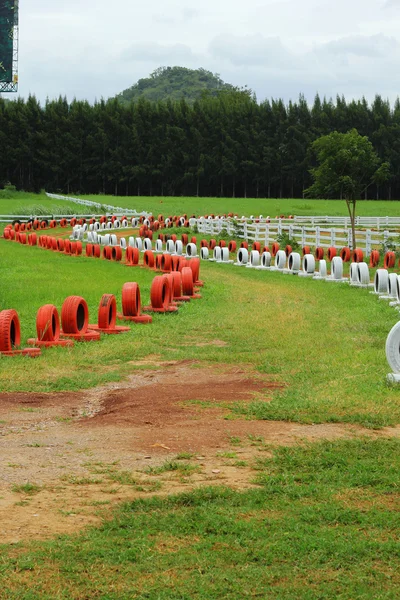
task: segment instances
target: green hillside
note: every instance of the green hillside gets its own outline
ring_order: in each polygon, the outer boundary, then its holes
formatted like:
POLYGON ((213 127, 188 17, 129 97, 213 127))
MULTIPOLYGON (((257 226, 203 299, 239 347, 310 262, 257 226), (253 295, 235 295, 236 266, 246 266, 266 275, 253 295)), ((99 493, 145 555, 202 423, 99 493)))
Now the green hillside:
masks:
POLYGON ((147 78, 141 79, 131 87, 118 94, 117 98, 124 104, 137 101, 141 98, 145 98, 152 101, 157 101, 170 99, 175 101, 184 98, 189 102, 192 102, 199 98, 205 92, 215 95, 222 90, 233 90, 233 86, 222 81, 218 74, 214 74, 204 69, 200 68, 196 70, 176 66, 174 67, 161 67, 157 69, 147 78))

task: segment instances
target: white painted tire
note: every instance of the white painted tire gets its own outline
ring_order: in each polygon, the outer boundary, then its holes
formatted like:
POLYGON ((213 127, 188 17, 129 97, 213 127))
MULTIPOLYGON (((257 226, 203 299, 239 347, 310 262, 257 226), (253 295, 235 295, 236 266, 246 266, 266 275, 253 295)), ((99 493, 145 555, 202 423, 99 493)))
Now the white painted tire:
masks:
POLYGON ((397 298, 398 301, 397 291, 398 285, 398 275, 395 273, 390 273, 388 279, 388 295, 393 298, 397 298))
POLYGON ((106 228, 107 229, 109 230, 113 228, 113 224, 110 220, 108 223, 107 221, 106 228))
POLYGON ((94 225, 94 229, 95 231, 99 231, 101 228, 100 226, 102 225, 98 222, 95 222, 94 225))
POLYGON ((172 240, 168 240, 166 244, 166 252, 170 254, 174 253, 175 251, 175 242, 172 240))
POLYGON ((84 223, 82 227, 82 229, 85 233, 88 229, 88 227, 87 223, 84 223))
POLYGON ((89 224, 89 230, 91 233, 94 229, 94 224, 92 223, 93 224, 89 224))
POLYGON ((140 251, 142 250, 143 246, 143 242, 141 238, 140 237, 136 237, 138 238, 135 238, 135 247, 140 251))
POLYGON ((194 218, 190 218, 189 221, 189 226, 192 228, 196 225, 197 221, 198 220, 194 218))
POLYGON ((389 278, 388 271, 385 269, 377 269, 374 280, 374 289, 376 293, 381 294, 387 294, 388 292, 388 282, 389 278))
POLYGON ((97 233, 94 230, 92 233, 92 240, 94 244, 97 244, 98 242, 98 237, 99 237, 97 233))
POLYGON ((110 238, 111 238, 110 234, 105 234, 107 235, 104 235, 102 239, 103 239, 103 245, 108 245, 106 246, 110 245, 110 238))
POLYGON ((285 268, 287 259, 285 251, 279 249, 275 257, 275 266, 277 269, 282 270, 285 268))
POLYGON ((263 252, 262 256, 261 257, 261 263, 262 267, 268 268, 272 265, 271 264, 272 257, 270 252, 263 252))
POLYGON ((185 222, 184 216, 183 218, 182 216, 179 220, 179 226, 183 226, 185 222))
POLYGON ((192 243, 188 243, 186 247, 186 255, 190 257, 195 256, 197 256, 197 248, 196 244, 192 243))
POLYGON ((144 219, 143 224, 145 227, 149 228, 151 224, 150 220, 146 219, 144 219))
POLYGON ((168 227, 168 226, 171 221, 169 218, 166 218, 165 221, 165 226, 168 227))
POLYGON ((343 277, 343 262, 341 258, 342 257, 334 256, 331 263, 331 268, 332 278, 336 280, 341 280, 343 277))
POLYGON ((389 333, 386 342, 386 357, 389 364, 391 368, 394 373, 400 373, 400 321, 394 325, 394 326, 389 333))
POLYGON ((357 264, 357 268, 358 282, 362 285, 368 285, 370 282, 370 277, 369 268, 367 264, 368 263, 362 262, 360 263, 355 263, 357 264))
POLYGON ((156 242, 155 248, 156 252, 162 252, 163 250, 163 243, 161 239, 157 239, 156 242))
POLYGON ((216 246, 213 250, 213 257, 215 261, 220 261, 221 259, 222 251, 221 253, 221 248, 220 246, 216 246))
POLYGON ((260 264, 260 255, 259 251, 255 250, 252 250, 250 253, 250 264, 254 267, 259 266, 260 264))
POLYGON ((326 278, 327 276, 327 264, 325 259, 321 259, 319 262, 319 274, 321 278, 326 278))
POLYGON ((175 243, 175 253, 179 256, 181 256, 183 252, 183 244, 181 240, 177 240, 175 243))
POLYGON ((300 270, 301 266, 301 258, 300 254, 296 252, 291 252, 288 258, 288 266, 289 270, 293 272, 297 272, 300 270))
POLYGON ((121 222, 117 219, 116 219, 113 224, 113 228, 115 229, 119 229, 121 226, 121 222))
POLYGON ((209 249, 206 247, 202 247, 200 250, 200 256, 202 260, 208 260, 209 258, 209 249))
POLYGON ((123 221, 122 219, 121 226, 121 227, 126 228, 128 228, 128 222, 125 218, 123 221))
POLYGON ((306 254, 303 258, 303 262, 302 269, 303 267, 303 272, 307 274, 314 274, 315 272, 315 259, 313 255, 311 254, 306 254))
POLYGON ((131 225, 134 229, 135 228, 138 226, 138 219, 136 218, 132 218, 131 221, 131 225))
POLYGON ((126 239, 125 238, 121 238, 120 241, 120 246, 122 249, 126 249, 127 245, 126 239))
POLYGON ((248 259, 249 255, 248 250, 245 248, 241 248, 238 250, 237 257, 237 262, 242 265, 244 265, 248 263, 248 259))
POLYGON ((129 239, 129 246, 133 248, 137 247, 135 245, 135 238, 132 236, 130 236, 129 239))
POLYGON ((93 240, 92 233, 90 230, 87 234, 87 242, 89 243, 93 243, 93 240))
POLYGON ((143 241, 143 251, 152 250, 152 242, 149 238, 145 238, 143 241))
POLYGON ((350 279, 351 283, 359 283, 358 272, 358 263, 354 263, 353 261, 350 266, 350 279))
POLYGON ((107 229, 107 224, 108 223, 104 222, 100 224, 100 229, 103 231, 107 229))
POLYGON ((222 248, 221 249, 221 262, 229 262, 229 249, 226 247, 222 248))
POLYGON ((110 245, 115 247, 119 245, 118 242, 117 236, 115 234, 111 234, 110 239, 110 245))
POLYGON ((397 301, 400 301, 400 277, 398 276, 397 275, 396 288, 396 297, 397 301))

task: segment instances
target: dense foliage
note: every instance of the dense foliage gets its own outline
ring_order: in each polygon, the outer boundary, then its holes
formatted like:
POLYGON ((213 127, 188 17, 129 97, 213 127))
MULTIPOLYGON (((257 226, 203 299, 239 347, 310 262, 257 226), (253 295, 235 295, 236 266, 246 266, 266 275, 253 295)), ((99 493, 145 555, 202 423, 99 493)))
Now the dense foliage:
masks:
POLYGON ((153 101, 166 101, 168 100, 177 101, 183 98, 190 103, 201 98, 205 92, 213 96, 217 95, 218 91, 225 90, 234 90, 233 86, 222 81, 218 74, 214 74, 202 68, 195 70, 177 66, 175 67, 161 67, 157 69, 147 78, 140 79, 136 84, 117 95, 118 100, 124 104, 130 103, 131 101, 136 102, 141 98, 153 101))
POLYGON ((316 164, 311 145, 316 139, 333 131, 346 132, 353 128, 371 141, 380 159, 390 164, 390 179, 384 184, 370 186, 364 194, 370 198, 400 198, 400 101, 392 107, 378 95, 370 107, 365 100, 348 102, 338 97, 335 103, 317 97, 310 107, 303 98, 285 105, 282 100, 265 101, 259 105, 249 93, 234 91, 219 93, 218 97, 204 97, 190 105, 185 100, 154 103, 143 99, 124 107, 117 99, 97 102, 94 106, 85 101, 74 101, 70 104, 63 98, 48 102, 42 107, 34 97, 6 103, 0 99, 0 185, 8 181, 27 191, 44 189, 68 193, 105 193, 135 195, 180 195, 270 197, 300 197, 313 181, 309 171, 316 164))

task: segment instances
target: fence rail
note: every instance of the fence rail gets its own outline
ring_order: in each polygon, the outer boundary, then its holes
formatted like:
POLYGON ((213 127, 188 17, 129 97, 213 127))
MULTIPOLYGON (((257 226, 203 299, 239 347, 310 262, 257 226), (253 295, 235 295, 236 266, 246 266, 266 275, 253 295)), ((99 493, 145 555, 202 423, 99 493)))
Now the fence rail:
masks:
MULTIPOLYGON (((198 232, 214 236, 226 233, 230 236, 252 242, 258 241, 263 245, 268 246, 277 240, 280 235, 285 234, 291 239, 303 246, 320 247, 327 248, 331 246, 337 247, 352 246, 352 229, 334 227, 330 228, 298 226, 294 224, 286 225, 281 222, 275 223, 255 223, 226 221, 218 219, 213 220, 207 219, 192 220, 191 225, 197 225, 198 232)), ((367 257, 374 248, 385 247, 398 240, 399 232, 386 230, 382 231, 367 230, 356 230, 356 247, 362 249, 367 257)))

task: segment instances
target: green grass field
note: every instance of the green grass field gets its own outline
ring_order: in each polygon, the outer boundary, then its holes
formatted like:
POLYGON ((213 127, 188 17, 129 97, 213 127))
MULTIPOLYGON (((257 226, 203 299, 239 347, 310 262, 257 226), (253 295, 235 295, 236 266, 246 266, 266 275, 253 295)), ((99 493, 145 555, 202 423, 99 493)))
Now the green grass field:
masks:
MULTIPOLYGON (((259 459, 253 466, 255 488, 241 493, 224 488, 208 488, 170 498, 153 498, 124 505, 103 526, 47 542, 3 546, 0 556, 2 598, 19 599, 87 598, 116 599, 219 599, 264 598, 317 600, 344 599, 394 599, 399 597, 399 439, 356 437, 352 440, 300 444, 293 447, 268 447, 260 441, 259 459)), ((400 424, 400 389, 388 387, 385 378, 389 371, 384 352, 386 336, 398 319, 398 313, 364 289, 203 262, 201 266, 202 299, 182 305, 178 314, 154 315, 152 326, 132 326, 130 334, 106 337, 98 343, 77 345, 72 349, 48 349, 39 359, 0 358, 0 390, 41 392, 84 389, 109 381, 117 381, 141 367, 134 364, 150 355, 173 360, 193 359, 201 364, 230 364, 245 369, 255 369, 284 385, 268 400, 261 395, 249 404, 238 400, 225 407, 228 419, 283 420, 304 423, 351 423, 373 429, 400 424), (196 343, 222 340, 226 346, 200 346, 196 343)), ((78 293, 88 301, 92 322, 96 321, 98 303, 103 293, 115 293, 120 304, 122 283, 135 280, 140 284, 143 304, 148 303, 153 272, 100 260, 67 256, 38 248, 26 247, 0 239, 0 308, 15 308, 20 315, 23 341, 35 334, 35 315, 41 304, 54 303, 59 309, 66 296, 78 293)), ((261 200, 164 199, 158 210, 156 199, 118 199, 107 198, 107 202, 165 213, 238 211, 245 214, 285 212, 299 214, 295 206, 310 205, 310 213, 345 214, 345 203, 323 203, 320 212, 312 201, 288 201, 288 211, 276 200, 269 202, 280 210, 261 208, 261 200)), ((396 203, 360 203, 359 214, 396 214, 396 203)))

